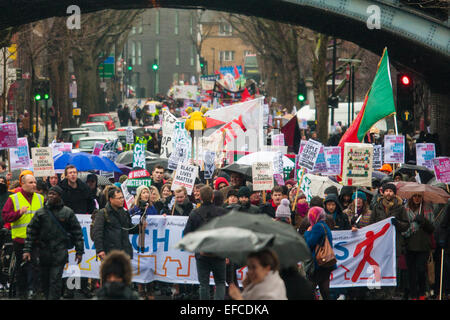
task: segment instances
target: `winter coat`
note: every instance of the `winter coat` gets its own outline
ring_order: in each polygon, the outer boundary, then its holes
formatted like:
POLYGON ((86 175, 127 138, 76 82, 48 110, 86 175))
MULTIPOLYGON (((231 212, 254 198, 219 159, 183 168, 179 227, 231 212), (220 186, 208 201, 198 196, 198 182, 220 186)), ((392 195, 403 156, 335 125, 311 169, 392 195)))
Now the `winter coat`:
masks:
MULTIPOLYGON (((61 229, 50 215, 50 209, 46 204, 44 208, 38 209, 27 227, 27 237, 25 240, 24 252, 32 252, 33 247, 37 245, 39 248, 39 258, 41 264, 51 266, 60 266, 68 263, 68 250, 66 246, 66 242, 67 238, 61 229)), ((75 244, 75 249, 77 254, 84 254, 84 240, 82 230, 78 220, 71 208, 62 205, 51 210, 55 217, 66 231, 71 234, 75 244)))
POLYGON ((328 194, 324 201, 324 209, 327 214, 333 218, 334 226, 330 229, 337 230, 350 230, 351 226, 347 215, 343 214, 342 207, 338 199, 337 195, 333 194, 328 194), (336 208, 334 212, 332 213, 327 211, 326 207, 326 203, 331 201, 336 203, 336 208))
MULTIPOLYGON (((194 205, 190 202, 188 198, 186 198, 184 202, 181 204, 179 204, 175 202, 174 207, 175 205, 175 210, 173 211, 173 215, 180 216, 189 216, 189 215, 194 208, 194 205)), ((164 208, 160 214, 172 215, 172 209, 170 209, 168 205, 171 201, 168 199, 166 199, 170 201, 166 201, 167 205, 164 208)))
POLYGON ((374 205, 370 219, 370 224, 375 223, 390 217, 396 218, 396 224, 395 222, 396 232, 396 250, 397 256, 401 255, 404 244, 404 238, 401 234, 401 232, 405 232, 409 227, 409 222, 407 216, 406 211, 403 205, 401 197, 395 196, 393 200, 394 204, 387 212, 384 207, 383 202, 384 197, 380 196, 376 204, 374 205))
POLYGON ((203 225, 210 221, 214 218, 225 214, 228 212, 224 208, 218 207, 211 203, 204 202, 200 207, 193 210, 190 214, 183 233, 185 235, 191 232, 195 231, 203 225))
POLYGON ((406 247, 407 251, 422 252, 429 252, 432 248, 431 237, 434 230, 434 226, 432 222, 432 209, 429 204, 425 203, 422 209, 421 213, 424 218, 421 223, 414 221, 414 217, 420 213, 418 208, 415 212, 407 206, 406 209, 407 214, 410 225, 409 232, 404 232, 409 235, 404 235, 406 247), (411 232, 411 229, 415 226, 415 232, 411 232))
POLYGON ((348 217, 350 222, 350 225, 355 227, 359 229, 367 226, 370 224, 370 220, 372 212, 369 208, 369 206, 366 201, 362 207, 362 211, 358 214, 355 214, 355 205, 353 201, 345 211, 344 209, 344 215, 345 213, 348 217), (358 219, 361 214, 362 216, 356 224, 356 222, 358 219))
POLYGON ((440 234, 439 242, 439 246, 444 249, 448 253, 450 249, 450 217, 449 219, 450 213, 450 206, 447 206, 447 208, 445 212, 443 212, 444 216, 441 223, 439 227, 439 236, 440 234))
POLYGON ((254 205, 253 206, 250 202, 246 202, 248 203, 241 204, 238 210, 243 212, 257 214, 257 213, 261 213, 260 208, 254 205))
MULTIPOLYGON (((315 256, 315 250, 317 245, 322 243, 326 234, 327 238, 332 248, 333 244, 332 234, 330 229, 325 221, 319 221, 312 227, 310 231, 306 231, 304 234, 304 238, 311 252, 313 260, 315 264, 315 270, 318 270, 318 268, 324 268, 318 266, 315 256)), ((336 265, 330 268, 335 270, 336 265)))
POLYGON ((94 203, 95 194, 91 192, 91 191, 87 185, 79 179, 77 179, 77 188, 73 188, 68 184, 68 180, 64 179, 58 184, 63 190, 62 198, 65 205, 72 209, 76 214, 91 214, 95 209, 95 201, 94 203))
POLYGON ((99 300, 140 300, 139 295, 129 286, 121 282, 106 282, 96 293, 96 298, 99 300))
POLYGON ((278 206, 275 206, 272 199, 270 199, 270 200, 260 206, 260 208, 259 208, 261 213, 265 213, 266 214, 272 218, 275 218, 276 216, 276 210, 278 206))
POLYGON ((265 277, 263 281, 255 284, 250 284, 246 287, 244 289, 242 293, 244 300, 287 300, 286 292, 286 288, 284 282, 279 275, 278 271, 270 271, 265 277))
POLYGON ((133 256, 133 250, 129 238, 130 233, 135 234, 139 232, 138 225, 134 225, 132 224, 130 215, 122 207, 117 211, 113 209, 109 201, 105 207, 106 211, 106 217, 105 214, 105 210, 99 210, 96 214, 93 229, 93 238, 97 254, 98 253, 104 251, 106 255, 113 250, 122 250, 130 256, 131 260, 133 256))
POLYGON ((280 270, 280 276, 283 280, 285 284, 286 290, 287 300, 315 300, 315 291, 313 286, 311 282, 299 272, 295 266, 290 268, 280 270))

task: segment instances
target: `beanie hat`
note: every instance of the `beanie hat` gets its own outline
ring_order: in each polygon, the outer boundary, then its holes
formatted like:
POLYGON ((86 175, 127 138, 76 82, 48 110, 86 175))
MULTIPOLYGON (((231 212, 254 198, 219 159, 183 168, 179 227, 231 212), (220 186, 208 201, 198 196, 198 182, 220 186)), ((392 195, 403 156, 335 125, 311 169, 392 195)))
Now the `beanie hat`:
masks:
POLYGON ((230 189, 232 190, 229 190, 227 194, 227 198, 231 196, 234 196, 239 197, 238 195, 238 191, 234 189, 230 189))
POLYGON ((214 185, 215 190, 216 190, 220 189, 218 188, 221 183, 225 183, 228 187, 229 186, 229 182, 223 177, 218 177, 215 182, 214 185))
POLYGON ((57 185, 54 186, 49 189, 49 193, 51 191, 53 191, 57 193, 61 196, 62 196, 63 192, 62 188, 57 185))
POLYGON ((122 183, 116 182, 113 184, 120 189, 121 189, 122 185, 120 184, 122 183))
POLYGON ((278 218, 290 218, 291 216, 291 212, 289 207, 290 205, 290 201, 287 199, 282 199, 281 202, 276 211, 275 217, 278 218))
POLYGON ((388 190, 386 189, 391 189, 394 193, 395 194, 397 193, 397 189, 395 185, 392 183, 387 183, 382 186, 383 191, 388 190))
POLYGON ((238 197, 245 197, 249 198, 251 194, 250 189, 248 187, 244 186, 243 186, 239 189, 238 193, 238 197))
POLYGON ((354 193, 353 193, 352 197, 352 201, 354 201, 357 195, 357 198, 361 198, 363 201, 367 201, 367 199, 366 194, 362 191, 358 191, 354 193))

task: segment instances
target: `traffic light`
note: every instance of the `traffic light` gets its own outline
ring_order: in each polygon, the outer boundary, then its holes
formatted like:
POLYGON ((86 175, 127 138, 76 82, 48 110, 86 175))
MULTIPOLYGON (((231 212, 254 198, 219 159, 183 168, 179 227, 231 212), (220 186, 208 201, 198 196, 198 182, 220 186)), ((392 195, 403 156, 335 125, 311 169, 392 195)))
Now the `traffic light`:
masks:
POLYGON ((397 78, 397 115, 399 120, 402 121, 402 128, 404 128, 403 132, 408 133, 411 129, 413 125, 412 121, 414 118, 414 83, 413 79, 411 75, 407 73, 398 73, 397 78))
POLYGON ((20 68, 16 68, 16 80, 21 80, 22 78, 22 69, 20 68))
POLYGON ((48 101, 49 97, 50 89, 50 84, 48 80, 38 80, 33 82, 33 96, 35 101, 39 101, 43 99, 48 101))
POLYGON ((305 102, 307 95, 307 89, 305 83, 303 79, 300 79, 297 85, 297 100, 303 105, 304 101, 305 102))
POLYGON ((200 57, 199 59, 201 71, 202 75, 203 74, 207 73, 207 61, 202 57, 200 57))
POLYGON ((133 69, 132 60, 130 59, 128 59, 127 65, 127 69, 128 71, 132 71, 133 69))
POLYGON ((155 58, 153 63, 152 65, 152 69, 155 71, 157 71, 159 68, 158 62, 156 58, 155 58))

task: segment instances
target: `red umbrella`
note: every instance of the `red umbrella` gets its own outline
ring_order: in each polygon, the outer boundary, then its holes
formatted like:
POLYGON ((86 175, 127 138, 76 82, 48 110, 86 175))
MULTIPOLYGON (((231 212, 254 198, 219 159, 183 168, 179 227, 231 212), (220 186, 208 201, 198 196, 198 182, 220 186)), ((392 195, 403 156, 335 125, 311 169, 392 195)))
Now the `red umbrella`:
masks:
POLYGON ((401 182, 396 182, 392 183, 397 186, 397 195, 404 199, 409 199, 415 194, 421 194, 426 202, 446 204, 450 196, 447 192, 440 188, 426 184, 421 184, 414 182, 409 182, 399 181, 401 182))

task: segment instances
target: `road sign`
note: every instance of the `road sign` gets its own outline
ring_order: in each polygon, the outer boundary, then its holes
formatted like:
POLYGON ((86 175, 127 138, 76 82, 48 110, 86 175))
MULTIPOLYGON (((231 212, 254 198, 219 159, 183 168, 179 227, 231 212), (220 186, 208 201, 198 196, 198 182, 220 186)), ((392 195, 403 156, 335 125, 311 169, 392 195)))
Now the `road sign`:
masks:
POLYGON ((406 110, 401 112, 401 117, 403 121, 412 121, 413 119, 413 115, 410 111, 406 110))
POLYGON ((81 108, 73 108, 73 116, 80 116, 81 114, 81 108))

